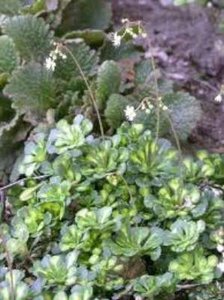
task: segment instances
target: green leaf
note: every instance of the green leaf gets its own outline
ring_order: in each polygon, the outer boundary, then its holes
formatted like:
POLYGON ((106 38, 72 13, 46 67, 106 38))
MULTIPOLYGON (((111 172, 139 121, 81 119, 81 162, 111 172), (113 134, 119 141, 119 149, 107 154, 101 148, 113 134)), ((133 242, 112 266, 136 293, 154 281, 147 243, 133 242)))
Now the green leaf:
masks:
POLYGON ((74 123, 70 125, 66 120, 62 120, 57 123, 56 128, 51 130, 48 140, 48 146, 47 144, 48 152, 51 153, 56 153, 61 154, 69 150, 77 149, 81 147, 85 142, 85 137, 92 129, 92 123, 88 120, 83 120, 83 116, 79 115, 77 115, 73 122, 74 123), (80 122, 77 121, 80 120, 80 122))
POLYGON ((105 61, 100 67, 98 71, 97 82, 97 92, 96 98, 97 96, 97 103, 100 109, 104 108, 106 103, 106 102, 111 94, 119 93, 119 90, 121 82, 121 73, 119 68, 117 64, 113 61, 105 61))
POLYGON ((170 116, 174 127, 177 132, 180 139, 182 140, 186 140, 194 128, 196 127, 197 123, 200 119, 202 112, 200 104, 198 100, 187 93, 177 92, 178 93, 173 93, 165 95, 163 99, 163 103, 169 108, 170 112, 170 116))
POLYGON ((34 60, 39 61, 43 61, 43 59, 47 57, 51 49, 51 43, 53 36, 52 32, 49 31, 49 25, 45 24, 44 20, 40 18, 34 16, 28 15, 26 16, 16 16, 9 19, 4 25, 3 30, 4 34, 8 35, 14 42, 16 48, 20 54, 21 57, 27 61, 34 60))
POLYGON ((72 293, 70 297, 69 296, 69 300, 90 300, 92 298, 93 294, 93 289, 92 287, 84 286, 77 286, 79 285, 72 287, 72 293))
POLYGON ((67 52, 65 47, 62 51, 66 56, 66 58, 61 58, 63 57, 58 56, 56 62, 56 66, 54 74, 56 77, 66 81, 80 77, 83 79, 82 75, 89 77, 96 73, 96 69, 98 62, 98 56, 95 50, 90 49, 90 47, 81 40, 77 38, 74 42, 66 44, 67 52))
POLYGON ((151 300, 151 297, 159 295, 163 291, 167 294, 168 291, 174 289, 174 285, 175 281, 172 273, 167 272, 166 274, 154 276, 144 275, 134 280, 134 291, 138 293, 141 297, 150 297, 151 300))
POLYGON ((161 251, 160 246, 163 240, 163 232, 157 228, 151 229, 144 227, 125 227, 122 231, 118 233, 116 238, 110 241, 109 244, 111 251, 116 255, 131 257, 137 255, 150 255, 153 260, 157 260, 159 258, 161 251))
POLYGON ((74 225, 71 225, 71 226, 63 228, 62 233, 62 237, 60 243, 60 249, 63 251, 71 250, 75 249, 78 250, 82 247, 83 243, 83 234, 81 230, 76 227, 78 226, 74 225))
POLYGON ((84 40, 86 44, 92 47, 97 47, 102 46, 103 43, 106 37, 106 33, 105 35, 104 31, 100 30, 92 29, 94 30, 87 29, 85 30, 77 30, 70 32, 66 33, 63 38, 68 39, 76 39, 80 38, 84 40))
POLYGON ((104 115, 109 126, 115 129, 119 127, 124 119, 125 118, 125 114, 124 111, 129 102, 127 98, 121 95, 117 94, 112 94, 106 103, 106 108, 104 114, 104 115))
POLYGON ((19 62, 19 58, 15 48, 15 46, 12 39, 7 36, 3 35, 4 36, 0 36, 0 73, 12 74, 10 73, 17 67, 19 62))
POLYGON ((46 280, 49 284, 63 286, 70 286, 74 284, 76 282, 77 278, 77 269, 76 262, 78 257, 78 253, 75 251, 67 254, 67 256, 61 255, 57 255, 53 256, 47 255, 40 261, 35 261, 34 266, 34 273, 46 280))
POLYGON ((75 0, 68 4, 64 11, 63 10, 62 20, 61 24, 58 30, 60 34, 73 30, 94 29, 99 29, 103 30, 108 27, 111 19, 112 14, 111 9, 111 5, 109 2, 102 0, 95 0, 94 2, 86 0, 75 0))
POLYGON ((205 222, 201 220, 197 221, 198 222, 189 221, 178 219, 177 221, 172 224, 170 230, 171 230, 170 234, 168 231, 167 236, 166 235, 167 240, 164 245, 171 246, 172 251, 177 252, 190 251, 194 249, 197 245, 197 243, 201 233, 205 230, 205 222))
POLYGON ((217 256, 213 255, 206 257, 203 252, 204 252, 202 248, 193 251, 189 253, 184 253, 177 257, 177 259, 171 261, 169 266, 169 270, 175 274, 179 280, 193 280, 200 283, 204 284, 208 284, 214 279, 215 275, 215 268, 218 262, 217 256))
POLYGON ((25 1, 23 0, 10 0, 4 1, 6 0, 0 0, 0 14, 7 15, 14 15, 18 13, 21 9, 22 8, 25 1))
POLYGON ((55 89, 54 82, 52 77, 52 73, 44 67, 37 63, 30 63, 23 66, 14 71, 11 78, 9 82, 4 89, 4 94, 9 96, 13 102, 13 106, 19 110, 22 113, 31 111, 35 115, 40 114, 44 114, 49 107, 55 106, 55 89))

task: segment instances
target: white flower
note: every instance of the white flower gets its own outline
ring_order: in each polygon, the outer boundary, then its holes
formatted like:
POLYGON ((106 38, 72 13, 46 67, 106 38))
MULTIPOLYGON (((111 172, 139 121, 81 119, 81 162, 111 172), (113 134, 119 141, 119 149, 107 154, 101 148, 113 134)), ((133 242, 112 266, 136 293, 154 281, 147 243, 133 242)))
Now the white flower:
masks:
POLYGON ((222 95, 220 94, 218 94, 214 99, 215 102, 220 103, 222 102, 222 95))
POLYGON ((220 244, 218 245, 217 246, 217 251, 221 253, 224 252, 224 246, 220 244))
POLYGON ((221 263, 218 263, 217 267, 223 274, 224 272, 224 262, 219 262, 221 263))
POLYGON ((119 47, 121 43, 122 37, 115 32, 113 35, 113 39, 112 40, 113 44, 115 47, 119 47))
POLYGON ((52 57, 48 57, 45 61, 45 65, 48 70, 50 70, 54 71, 56 66, 56 62, 55 61, 52 57))
POLYGON ((136 114, 135 110, 133 106, 127 106, 124 112, 125 112, 125 115, 128 121, 133 121, 135 119, 136 115, 136 114))

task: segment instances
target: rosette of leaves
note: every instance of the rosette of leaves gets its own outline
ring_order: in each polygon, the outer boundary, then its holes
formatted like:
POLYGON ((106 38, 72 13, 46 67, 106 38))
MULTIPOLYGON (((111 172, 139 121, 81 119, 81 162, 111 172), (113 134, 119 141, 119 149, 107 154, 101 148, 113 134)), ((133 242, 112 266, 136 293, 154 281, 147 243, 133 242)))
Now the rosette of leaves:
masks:
POLYGON ((19 209, 17 214, 18 216, 26 226, 27 229, 30 235, 33 237, 41 236, 43 232, 44 228, 50 224, 52 219, 52 215, 48 212, 44 213, 42 212, 41 207, 25 206, 24 206, 20 209, 19 209))
POLYGON ((86 140, 86 136, 89 134, 92 129, 92 124, 89 120, 85 119, 80 115, 78 115, 74 118, 72 126, 66 120, 62 120, 57 123, 56 128, 51 130, 48 140, 47 144, 48 152, 53 153, 61 154, 67 151, 80 148, 81 146, 85 144, 86 140))
POLYGON ((134 285, 133 289, 139 296, 144 297, 150 298, 159 295, 164 292, 167 296, 167 293, 172 292, 175 288, 175 279, 172 273, 168 272, 167 272, 162 275, 153 276, 145 275, 142 276, 134 280, 134 285))
POLYGON ((172 224, 170 228, 170 232, 167 232, 166 238, 165 245, 170 246, 172 251, 175 252, 179 252, 190 251, 194 249, 197 245, 197 243, 201 233, 205 230, 205 222, 201 220, 197 221, 198 222, 189 221, 178 219, 177 221, 172 224))
POLYGON ((175 274, 179 280, 193 280, 200 283, 206 284, 212 282, 215 276, 215 272, 214 271, 216 267, 218 262, 218 258, 214 255, 209 255, 211 256, 206 257, 202 248, 198 248, 191 252, 181 254, 176 260, 171 261, 169 266, 169 270, 175 274))
POLYGON ((43 61, 43 59, 47 57, 52 47, 51 42, 52 42, 53 34, 49 29, 49 25, 46 24, 43 19, 30 15, 24 16, 15 16, 8 19, 4 25, 3 30, 4 34, 8 35, 13 41, 15 45, 16 49, 19 53, 22 59, 26 61, 43 61))
POLYGON ((56 218, 57 218, 61 219, 63 216, 65 211, 65 207, 70 203, 70 193, 71 183, 68 181, 62 181, 60 177, 51 177, 50 181, 51 182, 42 184, 38 192, 37 191, 37 196, 39 200, 38 207, 40 207, 42 211, 47 212, 48 212, 56 218))
POLYGON ((155 143, 153 138, 151 132, 147 130, 139 139, 140 142, 138 147, 131 147, 130 159, 129 164, 130 171, 139 173, 146 174, 152 178, 154 178, 159 175, 164 173, 165 169, 168 170, 168 169, 172 170, 173 166, 171 162, 176 155, 175 151, 172 149, 168 149, 161 147, 155 143), (167 160, 162 159, 162 157, 166 156, 167 160))
POLYGON ((96 97, 97 103, 100 109, 101 109, 105 108, 106 104, 107 101, 111 94, 115 94, 120 92, 119 91, 121 83, 121 73, 118 65, 113 61, 106 61, 99 67, 98 71, 97 80, 97 86, 96 97))
POLYGON ((47 158, 46 142, 45 138, 45 134, 36 134, 33 141, 28 141, 26 144, 24 149, 24 153, 25 157, 24 158, 23 163, 20 168, 20 173, 24 174, 27 176, 31 176, 34 172, 36 170, 40 167, 41 163, 43 163, 47 158))
POLYGON ((92 256, 88 260, 92 262, 99 259, 101 252, 102 243, 104 240, 109 238, 111 232, 119 228, 119 219, 115 217, 112 218, 112 207, 102 207, 100 208, 91 210, 86 208, 82 209, 76 214, 75 221, 75 226, 70 227, 70 231, 61 238, 60 246, 63 251, 67 248, 75 247, 75 249, 81 249, 85 252, 89 252, 92 256))
POLYGON ((112 142, 108 140, 109 141, 104 141, 99 144, 97 148, 91 145, 85 149, 85 155, 82 160, 81 173, 85 176, 92 176, 93 179, 98 178, 102 178, 114 171, 118 171, 121 175, 125 169, 127 158, 128 160, 128 149, 122 148, 117 149, 114 147, 112 142))
POLYGON ((52 72, 41 65, 37 63, 30 63, 20 67, 13 72, 9 82, 4 89, 4 94, 10 97, 13 103, 13 107, 17 109, 18 112, 23 113, 25 112, 28 113, 32 112, 33 116, 36 116, 45 114, 48 108, 56 106, 55 99, 55 90, 54 81, 52 76, 52 72))
POLYGON ((5 35, 1 36, 0 37, 0 85, 4 84, 13 70, 18 66, 19 62, 19 57, 16 51, 15 46, 12 39, 5 35))
POLYGON ((26 274, 22 271, 17 269, 9 270, 1 268, 0 268, 0 295, 1 299, 10 299, 12 295, 12 290, 14 295, 15 299, 21 300, 28 299, 33 296, 34 296, 34 294, 28 285, 28 284, 23 281, 26 274), (5 277, 1 280, 2 278, 1 277, 5 277))
POLYGON ((86 0, 76 0, 71 2, 67 5, 63 11, 61 24, 58 29, 59 34, 62 34, 72 30, 95 29, 100 29, 104 30, 109 26, 112 14, 111 8, 111 4, 109 2, 102 0, 97 0, 93 2, 86 0))
POLYGON ((169 181, 168 185, 161 188, 158 193, 158 197, 155 197, 152 204, 154 211, 160 219, 172 218, 179 216, 186 216, 195 206, 199 202, 200 198, 200 193, 197 187, 192 186, 188 185, 183 186, 182 180, 176 178, 169 181))
POLYGON ((65 255, 57 255, 53 256, 47 255, 40 261, 35 262, 33 267, 34 273, 45 281, 47 285, 64 286, 70 286, 75 284, 77 280, 77 261, 79 253, 77 251, 73 251, 65 255))
POLYGON ((163 241, 163 231, 157 228, 150 229, 145 227, 129 227, 127 226, 118 233, 116 237, 109 242, 109 246, 113 254, 121 256, 125 256, 130 257, 136 256, 149 255, 152 260, 157 260, 161 253, 161 245, 163 241))

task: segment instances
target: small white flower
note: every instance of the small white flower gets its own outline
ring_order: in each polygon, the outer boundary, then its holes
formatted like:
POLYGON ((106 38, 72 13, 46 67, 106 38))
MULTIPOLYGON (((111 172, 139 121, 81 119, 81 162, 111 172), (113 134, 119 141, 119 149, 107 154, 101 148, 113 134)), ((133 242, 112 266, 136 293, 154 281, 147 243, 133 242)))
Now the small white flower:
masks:
POLYGON ((222 102, 222 95, 220 94, 218 94, 214 99, 215 102, 220 103, 222 102))
POLYGON ((52 57, 48 57, 45 61, 45 65, 48 70, 50 70, 54 71, 56 66, 56 62, 55 61, 52 57))
POLYGON ((141 38, 147 38, 147 33, 143 32, 141 36, 143 37, 141 38))
POLYGON ((221 253, 224 252, 224 246, 220 244, 218 245, 217 246, 217 251, 221 253))
POLYGON ((221 262, 217 264, 217 268, 223 273, 224 273, 224 262, 221 262))
POLYGON ((136 114, 135 110, 133 106, 127 106, 124 112, 125 112, 125 115, 128 121, 133 121, 135 119, 136 115, 136 114))
POLYGON ((122 37, 115 32, 113 35, 113 39, 112 40, 113 44, 115 47, 119 47, 121 43, 122 37))

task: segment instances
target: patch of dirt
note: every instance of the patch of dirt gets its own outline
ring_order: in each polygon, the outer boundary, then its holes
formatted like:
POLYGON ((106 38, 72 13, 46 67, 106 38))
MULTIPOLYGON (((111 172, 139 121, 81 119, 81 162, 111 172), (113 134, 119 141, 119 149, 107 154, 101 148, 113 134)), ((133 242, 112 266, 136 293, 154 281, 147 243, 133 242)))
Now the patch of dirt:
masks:
MULTIPOLYGON (((148 43, 147 56, 153 56, 156 60, 158 65, 162 70, 165 76, 175 81, 179 87, 189 92, 201 100, 203 111, 203 115, 197 127, 192 134, 190 141, 198 147, 208 149, 219 152, 224 152, 224 101, 218 104, 214 100, 215 96, 219 93, 221 85, 224 79, 224 34, 218 31, 218 23, 223 13, 218 9, 213 7, 209 8, 192 6, 190 7, 184 7, 162 6, 159 0, 113 0, 114 21, 118 24, 122 18, 127 18, 132 21, 141 20, 148 34, 148 43)), ((170 1, 161 0, 162 3, 170 1)))

